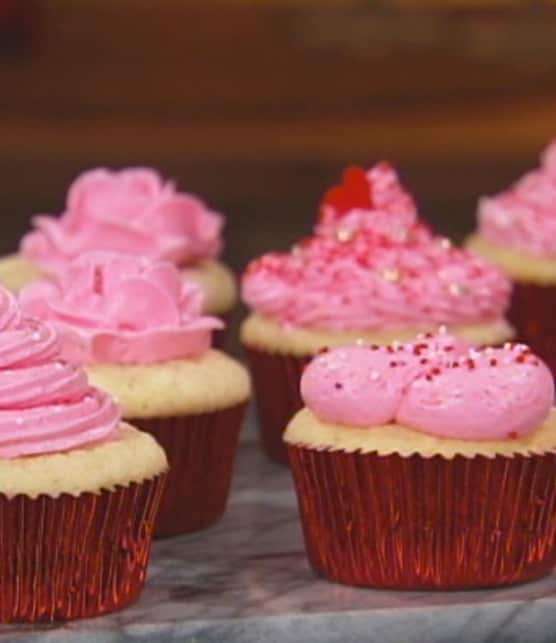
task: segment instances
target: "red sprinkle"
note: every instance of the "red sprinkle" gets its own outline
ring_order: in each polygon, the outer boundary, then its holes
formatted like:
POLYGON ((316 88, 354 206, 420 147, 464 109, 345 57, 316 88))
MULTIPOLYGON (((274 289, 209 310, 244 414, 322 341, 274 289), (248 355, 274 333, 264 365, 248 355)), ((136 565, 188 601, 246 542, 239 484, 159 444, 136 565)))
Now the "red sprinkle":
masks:
POLYGON ((328 352, 331 350, 327 347, 324 347, 318 350, 318 354, 323 354, 328 352))
POLYGON ((466 361, 466 363, 467 367, 471 370, 475 368, 475 363, 472 359, 468 358, 466 361))
POLYGON ((490 361, 490 366, 496 366, 498 362, 497 361, 495 358, 492 358, 490 361))
POLYGON ((513 439, 519 438, 517 432, 513 431, 508 433, 508 438, 513 439))
POLYGON ((433 375, 437 375, 441 374, 441 370, 437 367, 434 367, 431 371, 431 372, 433 375))

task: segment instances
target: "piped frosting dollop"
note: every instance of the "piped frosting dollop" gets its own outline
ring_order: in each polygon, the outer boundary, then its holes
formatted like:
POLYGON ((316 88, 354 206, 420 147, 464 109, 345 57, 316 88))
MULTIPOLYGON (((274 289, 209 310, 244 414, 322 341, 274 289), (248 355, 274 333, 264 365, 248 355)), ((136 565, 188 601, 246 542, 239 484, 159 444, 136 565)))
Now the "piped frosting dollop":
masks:
POLYGON ((556 258, 556 140, 548 146, 542 157, 540 167, 526 174, 507 190, 491 197, 483 197, 479 202, 478 213, 479 233, 485 239, 498 246, 511 248, 536 256, 548 258, 556 258))
POLYGON ((218 255, 222 245, 221 234, 223 220, 220 215, 212 211, 198 198, 192 195, 178 192, 172 182, 164 181, 156 171, 148 168, 132 168, 116 171, 101 168, 82 173, 70 186, 65 209, 61 216, 40 215, 33 218, 34 230, 23 237, 20 250, 24 256, 49 273, 57 272, 69 262, 87 251, 115 251, 157 259, 169 260, 179 265, 188 265, 218 255))
POLYGON ((434 325, 459 325, 502 320, 509 303, 511 284, 499 269, 471 252, 453 247, 447 239, 433 235, 417 217, 413 200, 401 186, 393 169, 388 164, 380 164, 367 172, 356 168, 346 171, 343 184, 329 191, 321 207, 321 217, 314 236, 298 244, 288 253, 269 253, 251 263, 242 279, 243 298, 249 306, 259 313, 285 325, 333 330, 420 327, 434 325))
POLYGON ((212 331, 224 326, 219 319, 203 315, 203 293, 196 284, 185 282, 175 266, 168 262, 105 252, 87 253, 71 263, 53 279, 31 284, 20 293, 21 307, 26 314, 51 322, 61 333, 63 355, 68 359, 84 363, 146 364, 198 356, 210 348, 212 331))
POLYGON ((0 293, 0 458, 12 458, 64 451, 109 439, 118 427, 120 416, 118 408, 112 399, 105 394, 89 386, 86 374, 82 368, 62 360, 58 335, 51 325, 23 317, 13 296, 1 288, 0 293))
POLYGON ((548 367, 523 344, 507 344, 501 348, 472 349, 446 333, 435 336, 423 336, 413 343, 386 346, 352 345, 328 351, 316 357, 306 368, 301 381, 301 392, 306 405, 322 421, 357 427, 371 427, 395 423, 429 434, 464 440, 500 440, 516 438, 537 429, 547 416, 554 401, 554 382, 548 367))

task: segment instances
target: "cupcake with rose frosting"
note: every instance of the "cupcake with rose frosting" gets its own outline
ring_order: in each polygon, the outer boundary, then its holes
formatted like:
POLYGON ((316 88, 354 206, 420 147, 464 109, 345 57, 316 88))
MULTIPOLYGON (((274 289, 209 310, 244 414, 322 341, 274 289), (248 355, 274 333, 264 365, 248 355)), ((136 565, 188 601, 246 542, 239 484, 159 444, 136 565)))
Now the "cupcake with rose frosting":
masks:
POLYGON ((494 196, 481 198, 478 207, 478 231, 468 240, 469 247, 500 266, 515 283, 510 315, 520 337, 526 341, 548 362, 556 374, 556 333, 553 322, 553 310, 556 303, 556 140, 543 153, 540 167, 528 173, 508 189, 494 196))
POLYGON ((499 348, 470 349, 453 336, 423 336, 408 344, 341 346, 316 357, 304 372, 300 388, 306 406, 291 420, 285 435, 298 496, 308 558, 317 573, 343 584, 400 589, 452 589, 502 585, 526 581, 548 574, 556 563, 556 416, 553 379, 547 366, 523 344, 508 344, 499 348))
POLYGON ((510 282, 497 268, 470 252, 453 247, 447 239, 436 236, 418 219, 413 200, 401 186, 393 169, 384 163, 367 172, 353 167, 344 174, 344 183, 328 192, 321 207, 321 214, 314 236, 298 244, 288 253, 270 253, 252 262, 242 278, 243 298, 252 311, 242 328, 242 340, 248 351, 256 388, 263 441, 271 457, 284 462, 287 456, 280 437, 290 416, 302 406, 298 391, 300 374, 306 361, 324 347, 338 346, 359 339, 368 343, 385 344, 393 340, 407 340, 442 325, 447 325, 452 333, 476 344, 500 344, 512 336, 512 330, 504 318, 510 295, 510 282))
POLYGON ((148 168, 132 168, 116 171, 102 168, 84 172, 69 187, 65 208, 60 216, 40 215, 33 218, 33 230, 24 236, 17 254, 0 260, 0 282, 14 291, 46 275, 55 275, 76 258, 89 251, 114 251, 157 260, 166 260, 175 264, 189 280, 195 281, 204 290, 206 311, 220 315, 229 313, 236 300, 236 288, 232 272, 216 259, 222 248, 223 217, 210 209, 197 197, 186 193, 178 192, 173 182, 164 180, 156 171, 148 168))
POLYGON ((2 592, 0 622, 31 622, 65 620, 94 616, 122 608, 136 600, 144 584, 155 519, 164 485, 167 463, 164 453, 151 436, 121 422, 119 408, 107 394, 89 385, 84 369, 63 359, 58 335, 52 325, 23 317, 12 294, 2 289, 0 293, 0 516, 0 585, 2 592))
POLYGON ((185 282, 171 263, 110 253, 88 253, 57 273, 57 279, 33 283, 20 292, 20 303, 26 314, 48 321, 56 327, 61 336, 63 356, 85 364, 92 382, 115 397, 121 405, 124 417, 151 433, 166 450, 171 467, 157 526, 157 535, 168 536, 204 528, 218 520, 226 506, 239 434, 250 387, 248 375, 241 365, 221 352, 211 349, 211 333, 222 326, 221 320, 203 314, 203 293, 195 283, 185 282))

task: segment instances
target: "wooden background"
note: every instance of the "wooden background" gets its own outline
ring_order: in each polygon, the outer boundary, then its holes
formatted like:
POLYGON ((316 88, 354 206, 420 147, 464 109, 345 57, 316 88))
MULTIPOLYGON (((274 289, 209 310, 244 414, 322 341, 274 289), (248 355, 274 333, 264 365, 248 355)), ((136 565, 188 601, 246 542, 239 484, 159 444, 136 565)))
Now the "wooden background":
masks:
POLYGON ((45 3, 22 0, 18 35, 0 31, 0 202, 2 221, 0 251, 13 250, 32 213, 59 211, 69 179, 84 168, 97 165, 151 164, 177 179, 181 186, 201 194, 229 217, 228 259, 239 269, 252 256, 269 248, 284 247, 309 230, 320 195, 348 162, 369 164, 383 156, 398 164, 405 180, 415 192, 424 215, 444 231, 459 237, 471 227, 477 195, 497 190, 534 162, 540 149, 556 132, 556 8, 553 2, 497 0, 405 0, 354 2, 347 0, 150 0, 51 0, 45 3))

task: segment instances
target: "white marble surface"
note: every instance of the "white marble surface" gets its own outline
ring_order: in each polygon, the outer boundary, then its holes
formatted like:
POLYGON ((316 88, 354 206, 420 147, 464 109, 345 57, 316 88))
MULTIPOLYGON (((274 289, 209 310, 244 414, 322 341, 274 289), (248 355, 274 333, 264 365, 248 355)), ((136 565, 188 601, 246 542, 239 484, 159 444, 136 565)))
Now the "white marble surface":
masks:
POLYGON ((117 615, 63 625, 37 628, 0 627, 0 641, 67 642, 109 643, 123 641, 209 643, 375 643, 480 643, 501 642, 524 643, 554 643, 556 639, 556 575, 535 583, 502 590, 451 593, 395 592, 354 589, 328 583, 315 577, 306 564, 294 495, 288 470, 265 460, 249 430, 243 441, 237 467, 232 499, 225 519, 213 529, 195 535, 158 542, 155 547, 147 589, 137 605, 117 615))

